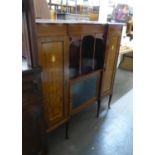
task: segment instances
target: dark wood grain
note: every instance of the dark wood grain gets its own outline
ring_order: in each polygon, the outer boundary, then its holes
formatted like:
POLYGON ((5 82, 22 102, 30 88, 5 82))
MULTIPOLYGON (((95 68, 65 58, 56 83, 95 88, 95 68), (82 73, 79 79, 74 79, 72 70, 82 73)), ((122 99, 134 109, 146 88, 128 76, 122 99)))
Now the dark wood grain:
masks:
POLYGON ((27 71, 23 71, 22 78, 22 154, 25 155, 38 155, 42 154, 43 155, 47 150, 46 130, 46 125, 44 117, 42 99, 41 82, 40 73, 40 69, 38 68, 36 69, 31 69, 27 71))
POLYGON ((27 66, 26 68, 22 68, 22 154, 25 155, 46 155, 48 148, 47 150, 46 123, 44 118, 44 114, 42 98, 41 75, 41 69, 38 65, 38 55, 35 29, 35 25, 34 10, 33 1, 31 0, 22 0, 22 54, 25 58, 23 63, 27 66))

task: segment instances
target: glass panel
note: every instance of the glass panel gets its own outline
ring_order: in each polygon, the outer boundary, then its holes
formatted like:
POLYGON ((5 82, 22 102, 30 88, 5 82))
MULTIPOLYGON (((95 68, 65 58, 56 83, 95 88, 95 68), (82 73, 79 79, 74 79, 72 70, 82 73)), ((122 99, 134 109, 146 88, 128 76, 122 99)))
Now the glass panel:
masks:
POLYGON ((72 104, 72 108, 75 108, 79 106, 88 101, 94 97, 96 97, 97 93, 96 91, 97 89, 97 75, 92 75, 94 76, 90 76, 86 79, 80 81, 73 85, 72 84, 71 91, 71 96, 72 104))

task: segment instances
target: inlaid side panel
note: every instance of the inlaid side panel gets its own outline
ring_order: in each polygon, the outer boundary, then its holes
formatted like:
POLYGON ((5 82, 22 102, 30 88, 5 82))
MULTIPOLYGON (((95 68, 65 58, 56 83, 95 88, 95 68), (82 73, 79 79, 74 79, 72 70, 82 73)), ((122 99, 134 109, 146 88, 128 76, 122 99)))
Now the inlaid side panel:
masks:
POLYGON ((121 33, 122 27, 120 26, 110 26, 109 29, 107 38, 106 47, 106 51, 104 67, 102 82, 102 88, 101 95, 103 96, 108 94, 111 93, 113 86, 114 80, 116 69, 117 62, 119 50, 120 44, 121 33))
POLYGON ((104 82, 103 87, 103 92, 108 91, 111 87, 111 83, 113 79, 112 76, 113 78, 113 74, 115 62, 117 52, 116 50, 118 41, 118 37, 116 36, 110 36, 111 38, 108 43, 109 44, 108 47, 108 53, 107 58, 106 69, 104 75, 104 79, 103 84, 104 82))
POLYGON ((47 117, 48 119, 48 123, 49 127, 63 119, 64 119, 65 112, 64 111, 64 77, 64 58, 63 60, 64 52, 64 42, 62 41, 57 41, 50 39, 45 39, 41 41, 40 45, 40 49, 39 56, 40 64, 42 67, 42 77, 43 91, 44 101, 46 112, 47 117))

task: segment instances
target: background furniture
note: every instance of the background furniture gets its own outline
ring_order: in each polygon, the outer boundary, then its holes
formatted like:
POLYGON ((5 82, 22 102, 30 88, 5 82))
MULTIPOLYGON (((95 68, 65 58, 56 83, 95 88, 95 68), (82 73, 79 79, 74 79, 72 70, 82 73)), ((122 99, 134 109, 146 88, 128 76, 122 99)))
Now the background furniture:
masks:
POLYGON ((120 63, 119 68, 131 71, 133 71, 133 51, 131 50, 130 52, 123 54, 123 57, 121 62, 120 63))
POLYGON ((22 0, 22 58, 23 56, 26 60, 28 65, 29 66, 33 68, 34 67, 38 67, 38 55, 37 51, 38 49, 37 45, 36 30, 35 19, 34 8, 33 1, 31 0, 22 0))
POLYGON ((41 71, 40 67, 38 65, 38 57, 36 37, 35 26, 34 10, 33 1, 31 0, 22 0, 22 64, 23 62, 22 71, 22 154, 25 155, 45 155, 47 151, 46 138, 46 126, 44 118, 43 106, 42 101, 41 77, 40 78, 41 71))
POLYGON ((42 98, 41 83, 40 72, 40 68, 37 68, 33 69, 28 69, 23 71, 22 74, 22 154, 25 155, 41 155, 45 154, 46 150, 46 142, 45 123, 43 109, 42 98))
POLYGON ((130 32, 126 31, 129 33, 124 34, 126 35, 122 37, 120 49, 119 54, 120 54, 119 58, 120 56, 120 63, 118 63, 119 67, 119 68, 131 71, 133 71, 133 35, 131 31, 130 32), (130 33, 130 37, 129 35, 130 33))
POLYGON ((89 21, 89 16, 88 15, 78 14, 64 13, 59 13, 59 11, 56 15, 58 16, 56 18, 60 20, 82 20, 89 21))
POLYGON ((51 18, 51 14, 48 8, 48 5, 46 0, 33 0, 34 4, 35 18, 38 19, 36 18, 43 19, 50 19, 51 18))

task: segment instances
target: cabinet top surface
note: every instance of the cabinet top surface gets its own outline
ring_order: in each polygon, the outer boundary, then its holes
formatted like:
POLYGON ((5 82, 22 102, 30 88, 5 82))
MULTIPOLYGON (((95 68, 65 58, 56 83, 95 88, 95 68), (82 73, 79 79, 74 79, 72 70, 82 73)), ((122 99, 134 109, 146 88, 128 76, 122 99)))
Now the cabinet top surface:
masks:
POLYGON ((36 19, 35 23, 36 22, 38 24, 97 24, 102 25, 106 24, 113 25, 124 25, 124 23, 120 23, 112 22, 114 23, 110 22, 112 23, 107 22, 93 21, 89 21, 75 20, 59 20, 45 19, 36 19))

